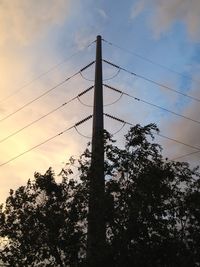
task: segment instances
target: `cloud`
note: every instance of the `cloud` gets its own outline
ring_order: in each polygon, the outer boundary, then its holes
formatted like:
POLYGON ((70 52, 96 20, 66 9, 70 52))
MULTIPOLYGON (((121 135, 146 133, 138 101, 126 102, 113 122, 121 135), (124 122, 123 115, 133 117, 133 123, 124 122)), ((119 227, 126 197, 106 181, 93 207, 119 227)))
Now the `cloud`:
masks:
MULTIPOLYGON (((73 12, 72 5, 70 0, 14 0, 10 1, 4 0, 0 0, 0 70, 1 76, 0 83, 0 119, 22 106, 56 84, 62 81, 76 71, 78 66, 83 66, 88 59, 82 57, 83 53, 79 54, 81 64, 78 64, 77 59, 73 57, 58 68, 37 80, 5 101, 1 101, 14 91, 49 69, 64 58, 57 49, 58 41, 57 39, 59 34, 64 34, 63 28, 59 27, 55 29, 56 25, 68 26, 68 20, 73 12)), ((79 154, 84 148, 87 141, 84 140, 74 132, 72 131, 64 134, 48 143, 1 167, 0 186, 0 204, 8 194, 9 188, 16 188, 24 184, 28 178, 32 179, 35 171, 44 172, 51 166, 58 172, 70 155, 74 153, 79 154)), ((86 111, 75 102, 49 116, 5 141, 0 143, 1 154, 0 157, 0 165, 13 157, 55 135, 80 120, 84 118, 86 111)), ((86 83, 82 81, 80 77, 77 77, 52 92, 40 100, 35 102, 8 119, 1 123, 0 140, 16 131, 57 107, 81 91, 87 88, 86 83)), ((72 51, 66 49, 65 53, 71 55, 72 51)))
MULTIPOLYGON (((163 134, 180 141, 186 144, 200 148, 200 143, 199 139, 200 131, 200 124, 181 118, 174 117, 169 122, 163 122, 162 127, 163 134)), ((167 151, 167 156, 171 159, 191 153, 197 151, 197 150, 188 147, 180 144, 175 143, 171 141, 164 141, 163 144, 167 151)), ((181 114, 189 118, 199 121, 200 115, 200 107, 198 101, 190 100, 187 105, 183 106, 181 114)), ((200 99, 199 87, 199 83, 195 81, 198 76, 197 73, 193 75, 193 81, 190 90, 186 93, 199 99, 200 99)), ((177 160, 184 161, 188 161, 194 165, 199 164, 199 152, 194 154, 187 157, 184 157, 177 160)))
MULTIPOLYGON (((50 166, 56 167, 56 171, 61 169, 61 162, 67 160, 71 153, 78 152, 79 148, 83 149, 82 142, 85 142, 75 133, 71 131, 29 153, 7 165, 1 167, 0 188, 0 203, 6 195, 9 189, 24 183, 28 178, 32 178, 34 171, 39 171, 43 172, 50 166)), ((0 164, 53 136, 67 128, 85 117, 85 110, 81 108, 77 100, 47 117, 4 142, 0 143, 1 154, 0 157, 0 164)), ((2 53, 0 64, 0 69, 4 70, 3 75, 0 81, 0 100, 8 95, 17 88, 16 84, 20 81, 29 81, 28 77, 33 77, 46 70, 57 62, 57 55, 51 51, 45 55, 42 55, 42 62, 41 59, 41 52, 37 45, 35 51, 31 50, 27 57, 27 53, 19 53, 19 49, 11 47, 7 51, 4 47, 4 57, 2 53), (34 65, 35 61, 40 63, 38 70, 35 70, 34 65)), ((79 75, 69 82, 59 87, 44 97, 40 100, 33 103, 32 104, 1 123, 0 140, 16 131, 52 110, 73 97, 82 90, 88 88, 79 75)), ((68 62, 60 68, 56 69, 52 72, 31 84, 12 97, 0 104, 4 109, 4 113, 0 113, 0 118, 4 117, 43 93, 45 91, 62 81, 71 74, 75 72, 73 62, 68 62)))
POLYGON ((109 18, 108 17, 106 13, 103 9, 99 9, 98 7, 97 11, 100 15, 102 17, 105 19, 109 18))
POLYGON ((130 19, 133 19, 137 17, 144 9, 145 8, 145 4, 144 1, 139 1, 141 2, 137 2, 132 8, 130 17, 132 18, 130 19))
MULTIPOLYGON (((198 0, 154 0, 139 0, 133 5, 130 16, 132 20, 142 13, 144 13, 147 17, 148 25, 150 25, 155 37, 159 37, 163 34, 168 32, 175 24, 182 23, 186 28, 189 38, 193 41, 200 41, 200 21, 199 17, 200 11, 200 1, 198 0)), ((200 125, 191 121, 179 118, 174 116, 167 121, 161 121, 161 133, 165 135, 190 145, 200 147, 200 143, 199 139, 200 133, 200 125)), ((171 109, 185 116, 193 119, 199 121, 200 115, 200 109, 199 102, 192 101, 184 101, 187 99, 177 96, 175 101, 170 100, 169 103, 173 105, 171 109), (179 110, 178 112, 176 102, 179 103, 179 110), (180 109, 180 104, 181 106, 181 112, 180 109)), ((196 150, 180 144, 178 144, 169 140, 160 139, 157 141, 163 144, 165 155, 171 159, 194 152, 196 150)), ((198 80, 199 74, 198 55, 195 54, 195 60, 192 59, 193 62, 191 70, 193 80, 189 86, 187 93, 188 94, 200 99, 199 86, 198 80)), ((188 161, 193 164, 199 164, 199 153, 186 157, 180 158, 180 161, 188 161)))
POLYGON ((89 44, 94 41, 95 41, 96 37, 94 33, 89 29, 84 27, 79 30, 81 31, 76 32, 75 37, 75 43, 78 48, 78 49, 82 50, 83 49, 89 44))
POLYGON ((163 33, 170 29, 174 23, 180 22, 184 23, 187 29, 189 36, 194 40, 200 40, 200 22, 199 18, 200 10, 200 0, 166 0, 142 0, 133 5, 131 13, 131 18, 135 19, 134 18, 147 8, 151 8, 149 9, 152 10, 151 16, 150 14, 151 27, 155 35, 158 36, 163 33))
POLYGON ((0 30, 1 34, 0 39, 0 44, 13 39, 17 41, 25 44, 29 42, 35 38, 42 35, 44 32, 46 30, 53 25, 59 24, 63 22, 68 14, 69 8, 70 0, 44 0, 38 1, 30 0, 32 1, 22 0, 14 0, 10 1, 6 0, 0 0, 0 30))

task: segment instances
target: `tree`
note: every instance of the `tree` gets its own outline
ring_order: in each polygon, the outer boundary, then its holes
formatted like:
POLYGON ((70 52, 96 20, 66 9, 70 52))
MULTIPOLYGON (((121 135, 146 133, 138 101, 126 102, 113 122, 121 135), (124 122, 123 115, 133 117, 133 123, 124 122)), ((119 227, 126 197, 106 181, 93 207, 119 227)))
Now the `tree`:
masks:
MULTIPOLYGON (((200 266, 200 175, 197 168, 191 169, 188 163, 169 161, 162 158, 161 147, 153 142, 153 132, 158 131, 156 125, 150 124, 144 127, 137 125, 131 128, 125 138, 125 149, 118 148, 109 133, 105 132, 105 152, 106 156, 105 167, 106 189, 105 205, 106 209, 107 249, 108 253, 107 266, 125 267, 134 266, 155 267, 160 266, 164 267, 183 266, 187 267, 200 266)), ((88 175, 90 164, 91 153, 88 147, 78 160, 72 159, 61 172, 62 182, 56 183, 53 172, 50 168, 44 175, 36 173, 33 182, 29 180, 26 186, 20 187, 15 193, 12 189, 4 207, 0 212, 1 236, 8 240, 2 249, 0 254, 3 261, 8 263, 12 266, 87 266, 85 262, 86 251, 88 199, 89 190, 88 175), (78 164, 79 179, 70 178, 73 173, 73 166, 78 164)))
POLYGON ((61 184, 55 183, 54 174, 50 168, 44 175, 37 173, 35 175, 35 180, 32 182, 29 180, 26 186, 20 187, 15 193, 11 190, 10 195, 7 199, 4 213, 4 219, 2 227, 1 235, 8 238, 8 243, 1 252, 2 260, 9 263, 12 266, 69 266, 76 266, 77 259, 81 260, 81 253, 85 246, 85 238, 84 225, 85 211, 86 207, 85 202, 84 195, 79 193, 82 189, 76 181, 72 180, 68 181, 64 178, 61 184))
POLYGON ((158 131, 155 125, 148 125, 142 128, 138 125, 129 131, 126 137, 126 144, 124 150, 115 149, 115 154, 112 149, 108 159, 113 163, 112 175, 115 179, 112 178, 107 184, 107 194, 113 196, 113 204, 112 215, 108 221, 109 239, 110 247, 112 252, 113 266, 199 266, 200 262, 200 236, 199 232, 200 220, 200 211, 198 203, 200 195, 200 182, 198 168, 194 169, 190 169, 188 163, 172 162, 163 159, 160 153, 161 147, 148 141, 148 134, 152 137, 151 130, 158 131))

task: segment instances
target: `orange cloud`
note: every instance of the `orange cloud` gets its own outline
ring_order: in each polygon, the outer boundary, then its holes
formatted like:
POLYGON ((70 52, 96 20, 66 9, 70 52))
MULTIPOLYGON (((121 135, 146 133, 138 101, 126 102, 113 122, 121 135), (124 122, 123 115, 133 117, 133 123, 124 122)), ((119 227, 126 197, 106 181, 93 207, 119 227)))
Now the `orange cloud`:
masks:
POLYGON ((43 34, 45 30, 47 31, 50 26, 57 24, 61 24, 67 17, 69 9, 70 0, 44 0, 38 1, 14 0, 10 1, 4 0, 0 0, 0 30, 1 34, 0 39, 0 44, 1 44, 7 41, 13 41, 13 39, 24 44, 25 44, 33 40, 34 38, 43 34))

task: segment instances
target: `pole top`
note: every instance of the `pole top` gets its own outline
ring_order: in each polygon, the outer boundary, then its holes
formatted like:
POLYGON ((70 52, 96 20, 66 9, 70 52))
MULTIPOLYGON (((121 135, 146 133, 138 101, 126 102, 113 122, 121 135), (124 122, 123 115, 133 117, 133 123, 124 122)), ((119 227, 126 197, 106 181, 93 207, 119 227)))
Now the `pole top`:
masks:
POLYGON ((101 35, 97 35, 97 39, 101 39, 102 38, 101 35))

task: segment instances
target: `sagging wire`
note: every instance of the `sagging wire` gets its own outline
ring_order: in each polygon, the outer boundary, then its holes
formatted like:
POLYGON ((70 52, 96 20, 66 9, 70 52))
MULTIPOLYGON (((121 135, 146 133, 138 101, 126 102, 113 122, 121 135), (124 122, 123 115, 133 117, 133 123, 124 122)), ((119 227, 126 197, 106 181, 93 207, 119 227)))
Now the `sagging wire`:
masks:
POLYGON ((120 101, 121 97, 122 99, 123 93, 121 93, 119 97, 114 101, 111 103, 106 104, 104 105, 105 107, 113 105, 119 101, 120 101))
POLYGON ((88 48, 94 43, 97 42, 95 41, 97 40, 93 41, 89 44, 84 47, 83 48, 83 49, 78 51, 74 53, 70 56, 66 58, 62 61, 61 61, 50 68, 46 71, 40 74, 34 78, 17 89, 15 90, 10 94, 5 97, 6 98, 0 99, 0 103, 4 102, 21 91, 22 90, 30 85, 36 81, 40 79, 44 76, 53 71, 65 63, 73 57, 77 55, 84 50, 88 48))
POLYGON ((200 153, 200 150, 192 152, 182 155, 178 156, 170 160, 175 160, 183 158, 189 156, 200 153))
POLYGON ((103 81, 106 81, 111 80, 118 76, 121 70, 122 69, 118 69, 118 70, 113 76, 103 79, 103 81))
POLYGON ((88 120, 92 118, 94 116, 92 115, 91 115, 87 117, 81 121, 75 124, 74 127, 78 134, 79 134, 83 137, 90 139, 92 138, 87 136, 86 136, 81 133, 80 132, 77 127, 78 126, 88 120))
POLYGON ((80 97, 77 97, 78 100, 82 105, 90 108, 94 106, 93 105, 89 105, 83 102, 80 97))
POLYGON ((114 136, 120 132, 121 132, 124 127, 125 127, 126 123, 127 122, 124 122, 119 130, 118 130, 112 134, 110 135, 114 136))
POLYGON ((91 66, 96 62, 94 61, 92 61, 92 62, 80 70, 79 73, 83 79, 88 80, 86 81, 94 82, 93 78, 92 80, 91 80, 85 77, 82 72, 91 66))
MULTIPOLYGON (((118 130, 115 132, 110 134, 113 136, 119 133, 125 126, 127 124, 132 125, 130 124, 129 123, 122 120, 106 113, 104 113, 104 115, 115 120, 120 121, 118 122, 122 123, 122 125, 119 130, 118 130)), ((77 133, 81 136, 87 139, 90 139, 91 141, 92 137, 91 136, 87 136, 81 133, 76 126, 74 127, 77 133)))
MULTIPOLYGON (((197 150, 198 151, 187 154, 188 155, 194 154, 196 153, 200 153, 200 147, 197 147, 186 143, 170 137, 164 135, 157 132, 154 132, 156 135, 163 138, 174 142, 197 150)), ((133 126, 133 124, 120 119, 112 115, 108 114, 103 113, 105 114, 104 115, 114 120, 127 124, 131 126, 133 126)), ((171 160, 175 160, 184 156, 181 156, 173 159, 171 160)), ((183 155, 185 156, 187 155, 183 155)))
POLYGON ((66 78, 62 81, 56 85, 47 90, 40 95, 28 102, 19 108, 2 118, 1 117, 0 122, 2 122, 12 116, 25 108, 36 101, 45 96, 51 92, 67 82, 83 71, 90 67, 95 61, 92 62, 75 73, 67 78, 66 78))
POLYGON ((85 80, 87 81, 94 82, 94 79, 90 79, 85 77, 82 73, 81 71, 80 73, 81 77, 85 80))
POLYGON ((79 97, 85 94, 93 88, 93 86, 90 87, 80 93, 76 96, 67 101, 54 109, 45 114, 37 119, 33 121, 21 128, 12 133, 5 137, 1 139, 0 138, 0 143, 4 142, 5 141, 13 136, 14 136, 25 129, 29 127, 38 122, 44 118, 55 112, 61 108, 62 108, 70 103, 79 97))
MULTIPOLYGON (((106 104, 104 104, 104 108, 105 107, 113 105, 119 101, 120 101, 120 100, 122 97, 124 93, 120 91, 110 87, 107 86, 109 85, 103 84, 103 86, 110 88, 108 89, 113 89, 113 90, 118 92, 119 94, 120 92, 120 96, 114 101, 110 103, 106 104)), ((82 93, 78 95, 77 98, 80 103, 84 106, 91 108, 94 106, 92 105, 90 105, 85 103, 81 100, 81 96, 84 94, 82 93)), ((91 90, 91 89, 95 87, 93 86, 92 86, 86 90, 87 91, 91 90)), ((85 90, 84 92, 85 94, 85 90)))
POLYGON ((147 62, 162 68, 167 70, 168 71, 169 71, 183 77, 191 80, 197 83, 200 83, 200 80, 195 79, 190 76, 191 75, 186 75, 180 72, 166 66, 152 60, 141 55, 129 50, 129 49, 124 48, 118 45, 108 41, 104 39, 102 39, 104 42, 121 50, 126 52, 127 53, 131 54, 147 62))
POLYGON ((143 80, 153 84, 157 86, 161 87, 165 89, 181 95, 185 97, 189 98, 195 101, 200 102, 200 99, 196 97, 189 95, 178 90, 164 84, 162 84, 162 83, 146 77, 146 76, 141 75, 133 72, 125 68, 119 66, 115 64, 103 59, 104 62, 118 69, 120 69, 127 73, 128 73, 143 80))
POLYGON ((91 136, 87 136, 81 133, 76 126, 74 127, 77 133, 81 136, 87 139, 91 139, 92 137, 91 136))
MULTIPOLYGON (((119 101, 120 101, 121 97, 122 99, 123 93, 121 93, 121 94, 116 100, 111 103, 110 103, 103 105, 105 107, 113 105, 119 101)), ((83 102, 79 96, 77 98, 80 103, 84 106, 91 108, 94 106, 92 105, 90 105, 83 102)))
POLYGON ((120 90, 108 85, 105 84, 103 85, 110 89, 127 96, 139 102, 141 102, 154 107, 164 111, 172 114, 187 120, 189 120, 195 123, 200 124, 200 121, 193 119, 184 115, 182 115, 172 110, 170 110, 158 105, 142 99, 136 97, 120 90))
POLYGON ((15 156, 4 162, 0 164, 0 168, 1 167, 8 164, 9 163, 13 161, 27 153, 33 150, 50 141, 70 130, 78 126, 83 123, 92 118, 92 115, 89 116, 78 122, 72 126, 53 136, 34 146, 15 156))
MULTIPOLYGON (((113 76, 103 79, 103 81, 108 81, 113 79, 118 76, 121 70, 119 67, 117 71, 114 75, 113 73, 113 76)), ((80 72, 81 77, 85 80, 87 81, 94 82, 95 80, 94 79, 90 79, 86 77, 83 75, 82 70, 80 72)), ((93 64, 95 62, 94 60, 93 64)))
POLYGON ((112 134, 111 135, 113 136, 119 133, 125 126, 125 125, 129 125, 132 126, 132 124, 116 117, 112 115, 105 113, 104 114, 105 116, 112 119, 117 121, 121 123, 122 123, 122 127, 118 130, 112 134))

